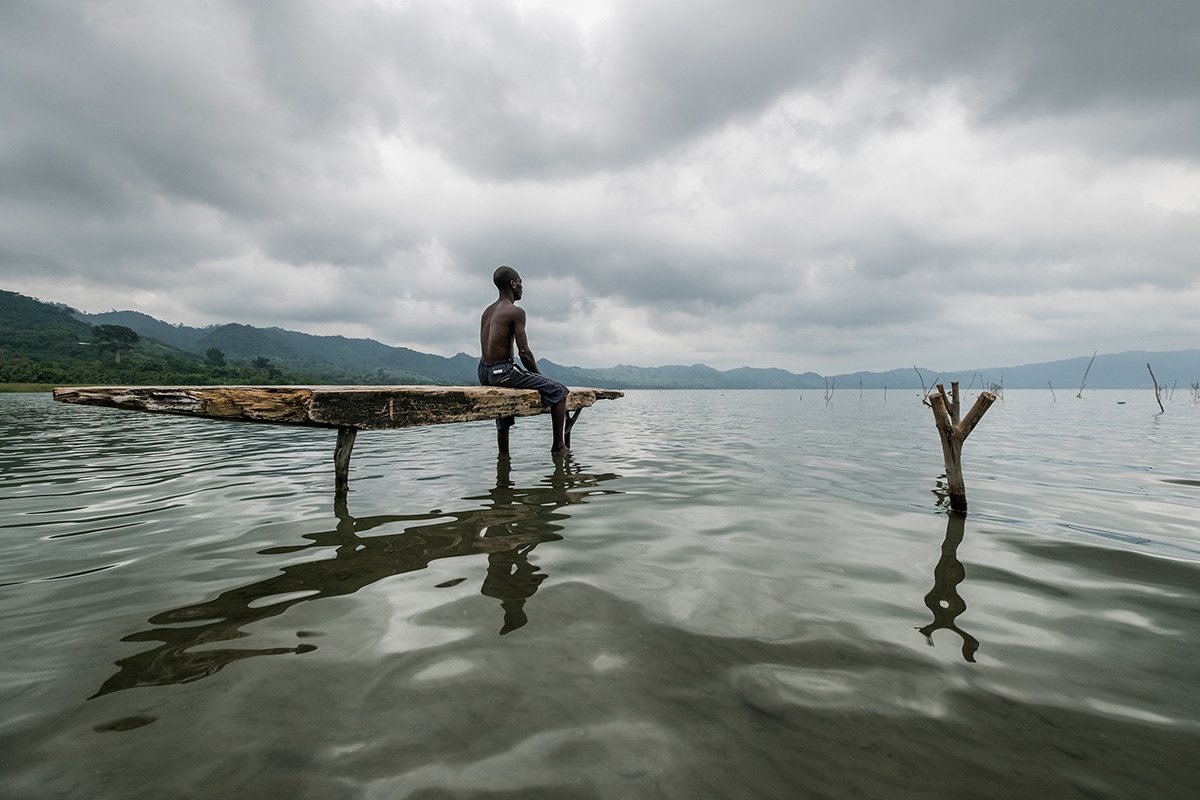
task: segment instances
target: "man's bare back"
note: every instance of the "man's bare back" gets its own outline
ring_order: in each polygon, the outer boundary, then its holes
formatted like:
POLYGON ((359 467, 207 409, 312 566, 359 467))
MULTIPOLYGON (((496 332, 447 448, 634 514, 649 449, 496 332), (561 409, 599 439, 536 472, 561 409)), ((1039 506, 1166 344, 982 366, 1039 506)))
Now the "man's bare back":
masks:
POLYGON ((480 335, 482 359, 486 363, 493 363, 513 358, 513 342, 518 321, 523 327, 525 319, 524 310, 516 306, 505 298, 500 298, 485 309, 481 318, 481 330, 480 335))

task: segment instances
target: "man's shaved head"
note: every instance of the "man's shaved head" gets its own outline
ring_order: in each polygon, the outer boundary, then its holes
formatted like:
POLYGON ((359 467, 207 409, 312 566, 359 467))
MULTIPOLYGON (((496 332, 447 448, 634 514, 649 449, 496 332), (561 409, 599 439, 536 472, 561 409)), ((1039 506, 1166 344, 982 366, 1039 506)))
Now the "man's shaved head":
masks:
POLYGON ((508 287, 511 281, 521 280, 516 270, 508 266, 500 266, 495 271, 493 275, 493 281, 497 288, 502 291, 508 287))

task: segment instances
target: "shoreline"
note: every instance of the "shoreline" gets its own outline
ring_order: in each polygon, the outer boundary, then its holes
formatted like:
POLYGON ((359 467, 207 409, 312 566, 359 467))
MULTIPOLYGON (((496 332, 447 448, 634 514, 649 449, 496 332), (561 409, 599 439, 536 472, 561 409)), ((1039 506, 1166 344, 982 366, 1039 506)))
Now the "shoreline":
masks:
POLYGON ((0 393, 29 393, 50 392, 59 384, 49 383, 0 383, 0 393))

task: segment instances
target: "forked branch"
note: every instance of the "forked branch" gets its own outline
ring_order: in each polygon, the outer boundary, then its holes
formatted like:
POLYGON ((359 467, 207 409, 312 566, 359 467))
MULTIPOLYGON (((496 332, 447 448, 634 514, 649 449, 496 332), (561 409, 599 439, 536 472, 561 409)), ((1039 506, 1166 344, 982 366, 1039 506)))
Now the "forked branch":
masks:
MULTIPOLYGON (((952 408, 957 404, 949 401, 943 386, 939 383, 937 394, 930 394, 930 403, 944 454, 948 492, 951 508, 956 511, 966 511, 967 503, 961 464, 961 453, 962 445, 997 398, 992 392, 985 391, 981 393, 965 416, 958 422, 952 415, 952 408)), ((952 383, 952 387, 957 400, 957 385, 952 383)))

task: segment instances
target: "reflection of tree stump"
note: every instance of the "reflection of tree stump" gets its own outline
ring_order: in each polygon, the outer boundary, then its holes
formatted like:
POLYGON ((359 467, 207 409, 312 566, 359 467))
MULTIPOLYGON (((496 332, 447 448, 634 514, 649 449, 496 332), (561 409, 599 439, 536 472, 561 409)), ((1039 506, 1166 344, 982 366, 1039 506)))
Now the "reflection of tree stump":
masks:
POLYGON ((966 610, 966 604, 957 591, 957 587, 965 578, 965 569, 957 557, 957 549, 964 536, 966 514, 950 510, 948 515, 946 535, 941 549, 941 557, 934 570, 934 585, 924 598, 924 603, 934 616, 932 623, 918 629, 926 638, 927 642, 932 646, 932 633, 937 630, 948 629, 958 634, 963 640, 962 655, 967 662, 975 662, 974 654, 980 646, 978 640, 955 625, 956 618, 966 610))
POLYGON ((959 383, 955 380, 952 385, 952 398, 948 397, 943 384, 937 384, 937 392, 930 394, 929 399, 941 441, 945 463, 948 493, 951 508, 955 511, 967 511, 967 501, 961 463, 962 445, 997 398, 995 394, 986 391, 981 393, 972 407, 960 421, 959 383))

